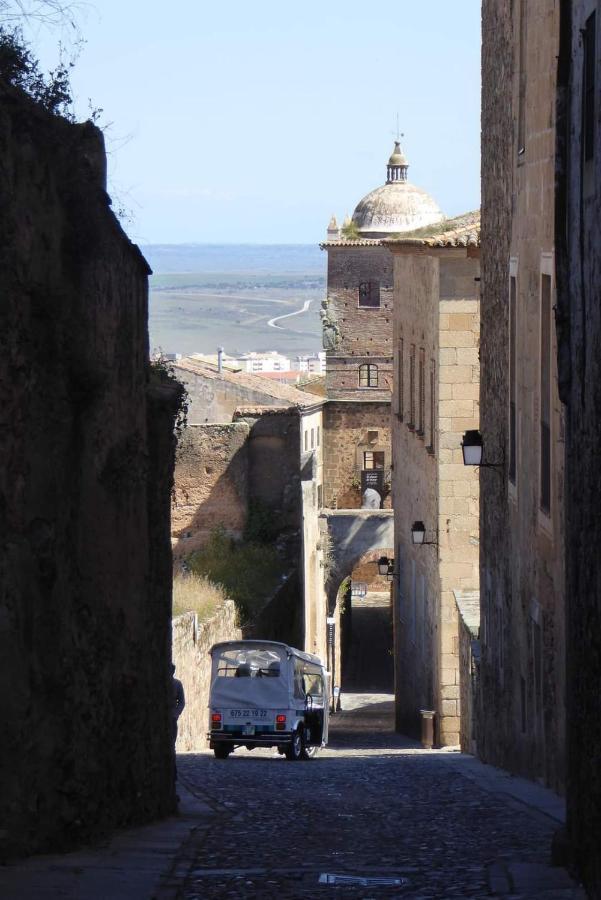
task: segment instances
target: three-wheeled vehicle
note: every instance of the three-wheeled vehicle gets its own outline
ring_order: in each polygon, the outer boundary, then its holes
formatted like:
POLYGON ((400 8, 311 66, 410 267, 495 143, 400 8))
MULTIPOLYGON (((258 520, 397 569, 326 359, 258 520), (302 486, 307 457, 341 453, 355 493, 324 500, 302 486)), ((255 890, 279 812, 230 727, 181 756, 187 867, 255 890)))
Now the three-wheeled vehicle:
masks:
POLYGON ((212 666, 209 706, 209 743, 217 759, 225 759, 237 747, 274 747, 289 760, 309 759, 327 743, 329 702, 327 673, 319 658, 282 643, 257 640, 219 642, 211 648, 212 666))

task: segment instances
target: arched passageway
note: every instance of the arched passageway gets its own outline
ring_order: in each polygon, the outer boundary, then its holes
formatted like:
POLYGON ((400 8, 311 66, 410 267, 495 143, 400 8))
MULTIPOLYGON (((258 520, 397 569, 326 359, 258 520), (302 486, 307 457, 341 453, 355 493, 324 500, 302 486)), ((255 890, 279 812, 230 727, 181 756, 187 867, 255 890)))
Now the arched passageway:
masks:
POLYGON ((376 560, 358 564, 351 574, 345 597, 342 631, 343 640, 342 651, 342 690, 356 692, 393 693, 394 686, 393 628, 390 585, 384 577, 379 575, 376 560))

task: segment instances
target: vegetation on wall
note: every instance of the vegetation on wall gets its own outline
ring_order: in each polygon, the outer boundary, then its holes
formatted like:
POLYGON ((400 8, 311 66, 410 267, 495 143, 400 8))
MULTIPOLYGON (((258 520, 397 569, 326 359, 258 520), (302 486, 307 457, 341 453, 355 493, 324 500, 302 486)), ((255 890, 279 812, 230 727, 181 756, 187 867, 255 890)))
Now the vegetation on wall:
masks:
POLYGON ((188 558, 187 563, 193 575, 203 576, 222 587, 227 597, 236 603, 241 624, 251 621, 270 595, 274 592, 282 580, 286 567, 274 546, 253 542, 236 541, 228 535, 223 527, 218 527, 213 531, 207 544, 188 558))
POLYGON ((40 70, 38 62, 26 45, 21 30, 17 27, 11 29, 0 25, 0 79, 6 83, 23 90, 37 103, 51 113, 73 121, 72 106, 72 98, 69 75, 74 63, 59 63, 56 69, 45 75, 40 70))
POLYGON ((200 621, 205 621, 211 617, 227 598, 226 592, 222 586, 214 583, 205 577, 192 573, 185 575, 177 575, 173 582, 173 603, 172 614, 174 618, 188 612, 195 612, 200 621))

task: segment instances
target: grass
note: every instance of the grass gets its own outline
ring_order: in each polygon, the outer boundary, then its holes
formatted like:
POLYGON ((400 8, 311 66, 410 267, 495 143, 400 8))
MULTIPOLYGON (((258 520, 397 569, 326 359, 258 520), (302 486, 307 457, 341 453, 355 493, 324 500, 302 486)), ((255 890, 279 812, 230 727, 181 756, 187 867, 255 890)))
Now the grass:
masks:
POLYGON ((192 573, 188 575, 175 577, 173 583, 173 609, 172 614, 174 618, 187 612, 196 612, 201 622, 209 619, 227 598, 227 594, 222 585, 214 583, 205 576, 192 573))

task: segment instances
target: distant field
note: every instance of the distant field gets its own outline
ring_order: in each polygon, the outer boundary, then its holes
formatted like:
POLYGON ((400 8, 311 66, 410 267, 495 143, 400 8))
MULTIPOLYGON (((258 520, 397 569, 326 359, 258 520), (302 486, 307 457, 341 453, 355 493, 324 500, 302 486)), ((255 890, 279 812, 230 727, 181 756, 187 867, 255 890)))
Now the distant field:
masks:
POLYGON ((149 323, 151 349, 188 354, 195 352, 215 352, 220 345, 230 354, 251 350, 277 350, 287 355, 317 352, 321 347, 320 303, 325 295, 325 260, 318 248, 308 245, 253 247, 249 245, 191 245, 164 248, 155 246, 141 248, 152 267, 149 323), (268 322, 275 317, 301 310, 308 300, 308 310, 270 326, 268 322))

